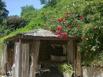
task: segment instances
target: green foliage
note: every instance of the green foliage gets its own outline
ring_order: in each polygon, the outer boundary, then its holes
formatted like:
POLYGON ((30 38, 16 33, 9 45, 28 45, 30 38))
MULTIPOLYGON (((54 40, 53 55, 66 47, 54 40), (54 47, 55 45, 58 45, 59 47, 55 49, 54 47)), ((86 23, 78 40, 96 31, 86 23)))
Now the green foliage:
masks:
POLYGON ((32 6, 25 6, 20 9, 22 9, 21 13, 21 17, 27 21, 30 21, 37 16, 37 10, 32 6))
POLYGON ((6 26, 6 18, 8 15, 8 10, 5 9, 6 5, 5 4, 2 0, 0 0, 0 30, 1 34, 3 34, 6 26))
MULTIPOLYGON (((84 28, 79 28, 80 32, 79 32, 82 39, 81 47, 81 51, 83 64, 92 64, 94 62, 98 62, 99 64, 99 60, 103 60, 102 54, 103 54, 103 36, 103 4, 103 0, 55 0, 56 2, 53 6, 49 6, 50 4, 43 8, 39 10, 37 10, 31 6, 26 6, 22 8, 22 10, 21 17, 26 20, 29 21, 27 25, 24 28, 18 29, 14 32, 12 32, 7 36, 2 38, 1 40, 3 40, 9 37, 11 37, 19 33, 25 32, 31 30, 31 29, 40 28, 50 29, 51 28, 55 30, 57 25, 62 25, 62 23, 58 23, 56 20, 63 17, 64 19, 64 14, 67 13, 75 14, 74 17, 70 16, 70 18, 69 18, 65 21, 74 26, 72 27, 74 28, 69 30, 70 35, 75 34, 72 32, 78 33, 77 30, 77 25, 73 25, 75 24, 73 21, 76 17, 77 24, 78 23, 84 28), (83 22, 84 26, 81 25, 81 21, 78 18, 78 16, 83 16, 84 18, 83 22), (53 21, 53 25, 50 24, 52 24, 51 22, 53 21)), ((46 0, 40 0, 43 1, 48 1, 46 0)), ((63 29, 66 30, 66 29, 67 28, 63 29)), ((51 1, 53 0, 49 0, 51 1)))
POLYGON ((47 23, 46 21, 47 25, 51 28, 49 29, 53 31, 58 35, 58 37, 62 38, 67 39, 68 35, 70 37, 81 37, 82 35, 82 30, 84 18, 83 16, 79 16, 78 14, 73 14, 66 12, 68 13, 65 13, 63 17, 57 19, 54 17, 50 18, 52 17, 45 16, 47 19, 47 23))
MULTIPOLYGON (((7 25, 6 29, 11 32, 12 31, 16 30, 17 29, 25 26, 26 25, 26 21, 21 18, 17 16, 9 16, 7 19, 7 25)), ((10 32, 6 32, 6 34, 8 33, 10 32)))
POLYGON ((6 5, 5 4, 2 0, 0 0, 0 20, 1 22, 3 18, 7 17, 8 13, 8 10, 5 9, 6 5))
POLYGON ((57 2, 57 0, 40 0, 41 4, 45 4, 44 8, 45 6, 45 8, 49 6, 55 7, 54 6, 57 2))
MULTIPOLYGON (((81 49, 82 59, 84 66, 86 63, 86 65, 90 64, 89 65, 93 64, 94 61, 99 62, 100 59, 100 61, 103 60, 101 56, 103 52, 103 48, 101 47, 103 47, 102 42, 103 44, 102 38, 103 40, 102 36, 103 38, 103 30, 102 32, 103 28, 102 30, 103 26, 103 1, 101 0, 74 0, 70 1, 72 0, 61 0, 54 6, 56 7, 50 7, 50 6, 46 8, 44 8, 43 7, 42 12, 44 12, 44 18, 46 22, 48 20, 46 19, 52 20, 52 16, 53 17, 55 21, 58 17, 59 18, 63 17, 63 15, 65 12, 69 12, 74 14, 83 15, 84 17, 84 21, 85 25, 83 26, 82 33, 82 38, 81 36, 82 40, 81 49)), ((52 27, 51 26, 47 24, 48 22, 46 24, 48 27, 52 27)), ((53 29, 57 28, 55 26, 51 28, 53 28, 53 29)))
POLYGON ((71 75, 73 74, 73 67, 69 64, 63 64, 59 65, 59 68, 61 72, 63 72, 67 73, 71 75))
MULTIPOLYGON (((84 30, 83 34, 83 38, 84 38, 82 42, 82 50, 81 48, 82 52, 82 56, 83 54, 82 58, 83 64, 89 65, 90 64, 94 64, 94 62, 97 62, 97 65, 99 61, 103 60, 103 57, 102 59, 101 54, 103 54, 103 14, 102 16, 103 12, 103 2, 96 2, 98 3, 93 2, 95 3, 90 3, 84 10, 83 15, 84 13, 86 20, 85 18, 85 23, 90 25, 86 25, 86 27, 89 27, 87 30, 84 30)), ((85 26, 84 28, 85 29, 85 26)))

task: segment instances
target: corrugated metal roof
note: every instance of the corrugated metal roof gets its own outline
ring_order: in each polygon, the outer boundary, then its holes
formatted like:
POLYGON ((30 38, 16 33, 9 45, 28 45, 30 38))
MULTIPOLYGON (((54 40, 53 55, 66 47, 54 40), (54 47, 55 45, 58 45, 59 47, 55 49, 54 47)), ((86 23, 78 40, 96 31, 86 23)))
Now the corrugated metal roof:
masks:
MULTIPOLYGON (((57 35, 51 31, 50 30, 40 29, 35 29, 28 32, 22 33, 21 33, 11 37, 6 38, 6 42, 8 39, 10 41, 18 39, 29 39, 42 40, 65 40, 61 38, 58 38, 58 35, 57 35)), ((73 37, 68 37, 68 39, 66 40, 73 39, 78 40, 80 38, 76 37, 77 38, 73 37)))
POLYGON ((33 36, 46 37, 57 37, 57 35, 56 35, 52 32, 48 30, 40 29, 36 29, 25 33, 22 34, 24 35, 33 36))

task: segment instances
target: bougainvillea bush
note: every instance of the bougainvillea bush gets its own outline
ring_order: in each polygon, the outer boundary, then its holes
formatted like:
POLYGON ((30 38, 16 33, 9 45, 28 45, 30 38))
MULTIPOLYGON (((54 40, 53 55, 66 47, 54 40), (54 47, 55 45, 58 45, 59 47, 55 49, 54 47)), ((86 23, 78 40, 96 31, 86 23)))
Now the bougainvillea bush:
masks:
POLYGON ((54 17, 50 18, 48 18, 48 22, 47 25, 50 26, 50 30, 54 32, 55 32, 56 35, 58 35, 58 38, 66 40, 68 37, 75 37, 73 38, 77 37, 81 37, 82 35, 82 30, 84 18, 83 16, 76 14, 69 13, 65 13, 64 16, 63 16, 59 18, 54 17))
POLYGON ((102 56, 103 52, 103 43, 102 45, 103 41, 103 23, 102 19, 103 21, 102 8, 101 10, 102 5, 103 4, 98 4, 98 6, 96 5, 91 4, 87 6, 84 10, 84 11, 83 15, 76 14, 70 13, 64 13, 64 15, 60 17, 53 16, 47 15, 49 16, 45 16, 47 20, 46 25, 48 25, 49 26, 51 31, 52 31, 59 36, 58 37, 58 38, 66 40, 67 38, 72 37, 81 37, 82 41, 81 40, 81 45, 80 49, 81 47, 82 61, 83 65, 89 65, 94 64, 95 61, 96 63, 96 64, 100 64, 101 61, 103 66, 103 64, 102 60, 103 60, 102 56), (100 63, 97 63, 98 61, 100 63), (101 7, 97 7, 100 6, 101 6, 101 7))
POLYGON ((55 32, 58 36, 60 38, 67 39, 67 37, 81 37, 82 39, 80 48, 82 49, 80 50, 82 55, 81 58, 82 56, 82 64, 85 65, 102 65, 103 67, 103 4, 101 1, 99 4, 99 2, 95 4, 95 2, 93 3, 88 4, 87 8, 86 6, 85 8, 82 14, 83 15, 81 15, 77 13, 66 13, 62 16, 61 17, 51 16, 48 17, 47 25, 50 26, 50 29, 55 32))
POLYGON ((89 64, 94 65, 102 65, 103 67, 103 3, 101 2, 97 2, 99 3, 94 4, 96 3, 92 3, 87 6, 84 10, 84 14, 82 15, 84 15, 86 19, 85 22, 85 26, 83 32, 83 37, 85 37, 82 41, 81 49, 82 53, 81 52, 82 56, 82 60, 84 65, 86 64, 87 65, 91 65, 89 64))

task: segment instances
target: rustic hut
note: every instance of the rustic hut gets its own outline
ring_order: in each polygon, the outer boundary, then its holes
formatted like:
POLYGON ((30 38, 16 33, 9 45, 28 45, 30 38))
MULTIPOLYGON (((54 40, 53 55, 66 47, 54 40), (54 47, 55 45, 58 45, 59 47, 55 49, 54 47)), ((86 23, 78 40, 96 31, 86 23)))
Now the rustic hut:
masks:
POLYGON ((78 40, 77 38, 69 37, 68 40, 58 39, 57 35, 56 35, 52 32, 47 30, 41 29, 36 29, 29 32, 24 33, 16 35, 16 36, 8 38, 5 43, 4 56, 4 60, 5 60, 3 68, 4 68, 5 72, 6 72, 12 69, 14 73, 14 76, 12 77, 39 77, 35 75, 37 74, 40 68, 40 67, 47 68, 51 65, 61 64, 62 63, 66 63, 64 62, 71 64, 73 67, 74 73, 74 77, 81 77, 82 75, 81 71, 80 54, 77 50, 77 46, 78 40))

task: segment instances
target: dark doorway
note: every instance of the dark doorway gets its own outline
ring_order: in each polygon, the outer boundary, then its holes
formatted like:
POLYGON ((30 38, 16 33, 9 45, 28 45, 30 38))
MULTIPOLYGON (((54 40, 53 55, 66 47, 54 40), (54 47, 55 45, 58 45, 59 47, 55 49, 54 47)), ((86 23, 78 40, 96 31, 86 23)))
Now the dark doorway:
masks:
POLYGON ((41 68, 39 69, 37 74, 36 77, 63 77, 63 75, 58 68, 58 65, 62 63, 66 63, 67 61, 67 57, 65 48, 66 42, 64 41, 47 41, 49 40, 43 41, 42 39, 40 46, 39 59, 38 64, 41 65, 41 68))

